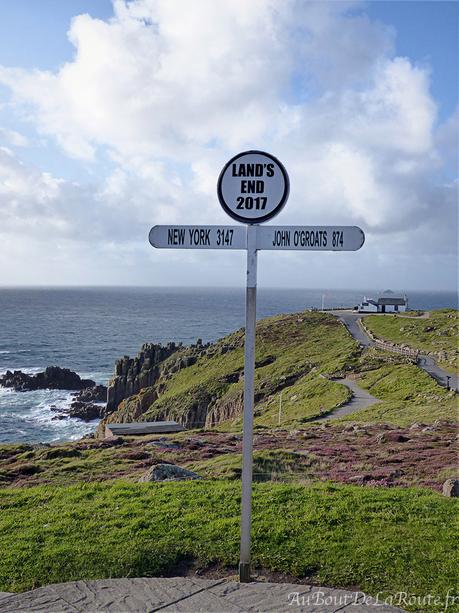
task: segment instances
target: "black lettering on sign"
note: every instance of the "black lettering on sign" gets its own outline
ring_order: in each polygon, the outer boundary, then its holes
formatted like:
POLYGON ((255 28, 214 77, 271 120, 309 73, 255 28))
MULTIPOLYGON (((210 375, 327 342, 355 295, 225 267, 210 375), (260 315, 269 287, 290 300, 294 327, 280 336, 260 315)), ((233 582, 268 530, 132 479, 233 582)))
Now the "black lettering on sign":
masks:
POLYGON ((259 194, 264 192, 264 181, 260 180, 241 180, 241 186, 240 193, 255 194, 253 193, 259 194))
POLYGON ((233 163, 232 166, 231 173, 233 177, 263 177, 266 170, 266 177, 273 177, 274 173, 275 165, 272 163, 263 163, 265 164, 257 163, 233 163))
POLYGON ((261 196, 254 197, 248 196, 246 197, 240 196, 236 198, 237 204, 236 208, 241 210, 246 209, 251 209, 255 208, 257 210, 264 210, 266 206, 267 202, 267 197, 261 196))
POLYGON ((284 230, 278 230, 274 232, 274 237, 272 245, 276 247, 277 246, 291 247, 290 246, 290 231, 284 230))
POLYGON ((332 247, 343 247, 344 243, 343 236, 343 231, 333 231, 332 236, 332 247))
POLYGON ((191 244, 198 246, 210 246, 210 229, 189 229, 189 239, 191 244))
POLYGON ((184 244, 185 234, 185 229, 182 229, 175 228, 171 229, 168 229, 168 245, 182 245, 184 244))
POLYGON ((217 241, 216 239, 217 246, 221 246, 225 245, 230 246, 232 245, 233 231, 234 233, 233 229, 217 229, 217 241))

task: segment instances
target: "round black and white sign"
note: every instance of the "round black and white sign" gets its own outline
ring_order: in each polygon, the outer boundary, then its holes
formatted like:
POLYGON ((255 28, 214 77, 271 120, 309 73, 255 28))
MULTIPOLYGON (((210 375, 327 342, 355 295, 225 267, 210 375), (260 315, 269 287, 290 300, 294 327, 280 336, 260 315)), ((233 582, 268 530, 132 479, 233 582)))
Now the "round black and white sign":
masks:
POLYGON ((232 158, 224 167, 219 177, 217 190, 220 203, 223 208, 230 217, 243 223, 254 224, 263 222, 272 218, 280 212, 286 203, 289 193, 289 179, 286 170, 280 161, 270 154, 260 151, 253 150, 240 153, 232 158))

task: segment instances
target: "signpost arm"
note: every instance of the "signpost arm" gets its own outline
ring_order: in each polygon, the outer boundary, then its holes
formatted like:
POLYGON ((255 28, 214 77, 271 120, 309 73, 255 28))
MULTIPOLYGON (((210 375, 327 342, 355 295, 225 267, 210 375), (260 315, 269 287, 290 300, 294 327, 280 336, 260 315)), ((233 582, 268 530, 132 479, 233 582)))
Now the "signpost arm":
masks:
POLYGON ((240 560, 239 571, 240 582, 250 582, 250 572, 251 515, 252 497, 253 441, 254 386, 255 356, 256 301, 257 267, 257 252, 256 245, 257 225, 247 225, 247 270, 246 303, 245 352, 244 379, 243 439, 242 495, 240 560))

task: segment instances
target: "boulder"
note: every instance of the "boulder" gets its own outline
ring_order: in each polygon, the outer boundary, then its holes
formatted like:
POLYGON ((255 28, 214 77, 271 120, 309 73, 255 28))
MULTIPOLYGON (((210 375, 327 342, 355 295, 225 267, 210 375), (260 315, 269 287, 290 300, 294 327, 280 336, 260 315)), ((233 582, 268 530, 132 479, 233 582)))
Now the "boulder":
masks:
POLYGON ((84 421, 90 421, 101 418, 106 408, 103 406, 88 402, 82 402, 76 401, 71 404, 70 408, 65 410, 64 413, 70 417, 76 418, 80 419, 84 421))
POLYGON ((444 482, 442 489, 442 492, 444 496, 451 497, 459 497, 459 479, 449 479, 444 482))
POLYGON ((76 400, 83 402, 106 402, 107 398, 107 387, 103 385, 95 385, 92 387, 85 388, 74 394, 73 395, 76 400))
POLYGON ((17 392, 22 391, 31 391, 39 389, 72 390, 80 390, 95 386, 95 382, 88 379, 81 379, 78 374, 68 369, 55 366, 49 366, 44 371, 33 375, 29 375, 19 370, 14 372, 8 371, 0 378, 0 386, 12 388, 17 392))
POLYGON ((160 439, 147 443, 147 446, 153 446, 158 447, 162 449, 178 449, 180 448, 180 444, 170 441, 167 439, 163 437, 160 438, 160 439))
POLYGON ((139 482, 177 481, 189 480, 202 479, 198 474, 191 471, 172 464, 165 464, 158 464, 152 467, 140 477, 139 482))
POLYGON ((386 432, 379 434, 376 438, 376 443, 397 442, 405 442, 410 441, 408 437, 398 432, 392 432, 388 431, 390 432, 386 432))
POLYGON ((102 418, 105 413, 105 407, 106 406, 89 402, 73 401, 69 408, 60 408, 53 406, 50 410, 60 413, 52 419, 57 419, 76 418, 85 421, 90 421, 102 418))

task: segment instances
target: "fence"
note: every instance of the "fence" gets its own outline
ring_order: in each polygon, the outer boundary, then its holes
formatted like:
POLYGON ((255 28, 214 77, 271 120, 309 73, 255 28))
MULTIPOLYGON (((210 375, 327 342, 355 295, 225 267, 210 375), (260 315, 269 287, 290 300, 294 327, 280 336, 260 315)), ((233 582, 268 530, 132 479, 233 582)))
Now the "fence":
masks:
POLYGON ((391 352, 396 353, 410 357, 417 361, 419 357, 419 350, 408 347, 398 345, 390 343, 386 341, 379 339, 373 335, 371 331, 365 326, 362 319, 358 319, 358 323, 369 338, 374 341, 377 346, 382 349, 391 352))
POLYGON ((401 354, 406 356, 411 357, 417 360, 419 355, 419 351, 408 347, 404 347, 388 343, 379 339, 374 339, 374 343, 375 342, 379 348, 392 352, 401 354))

